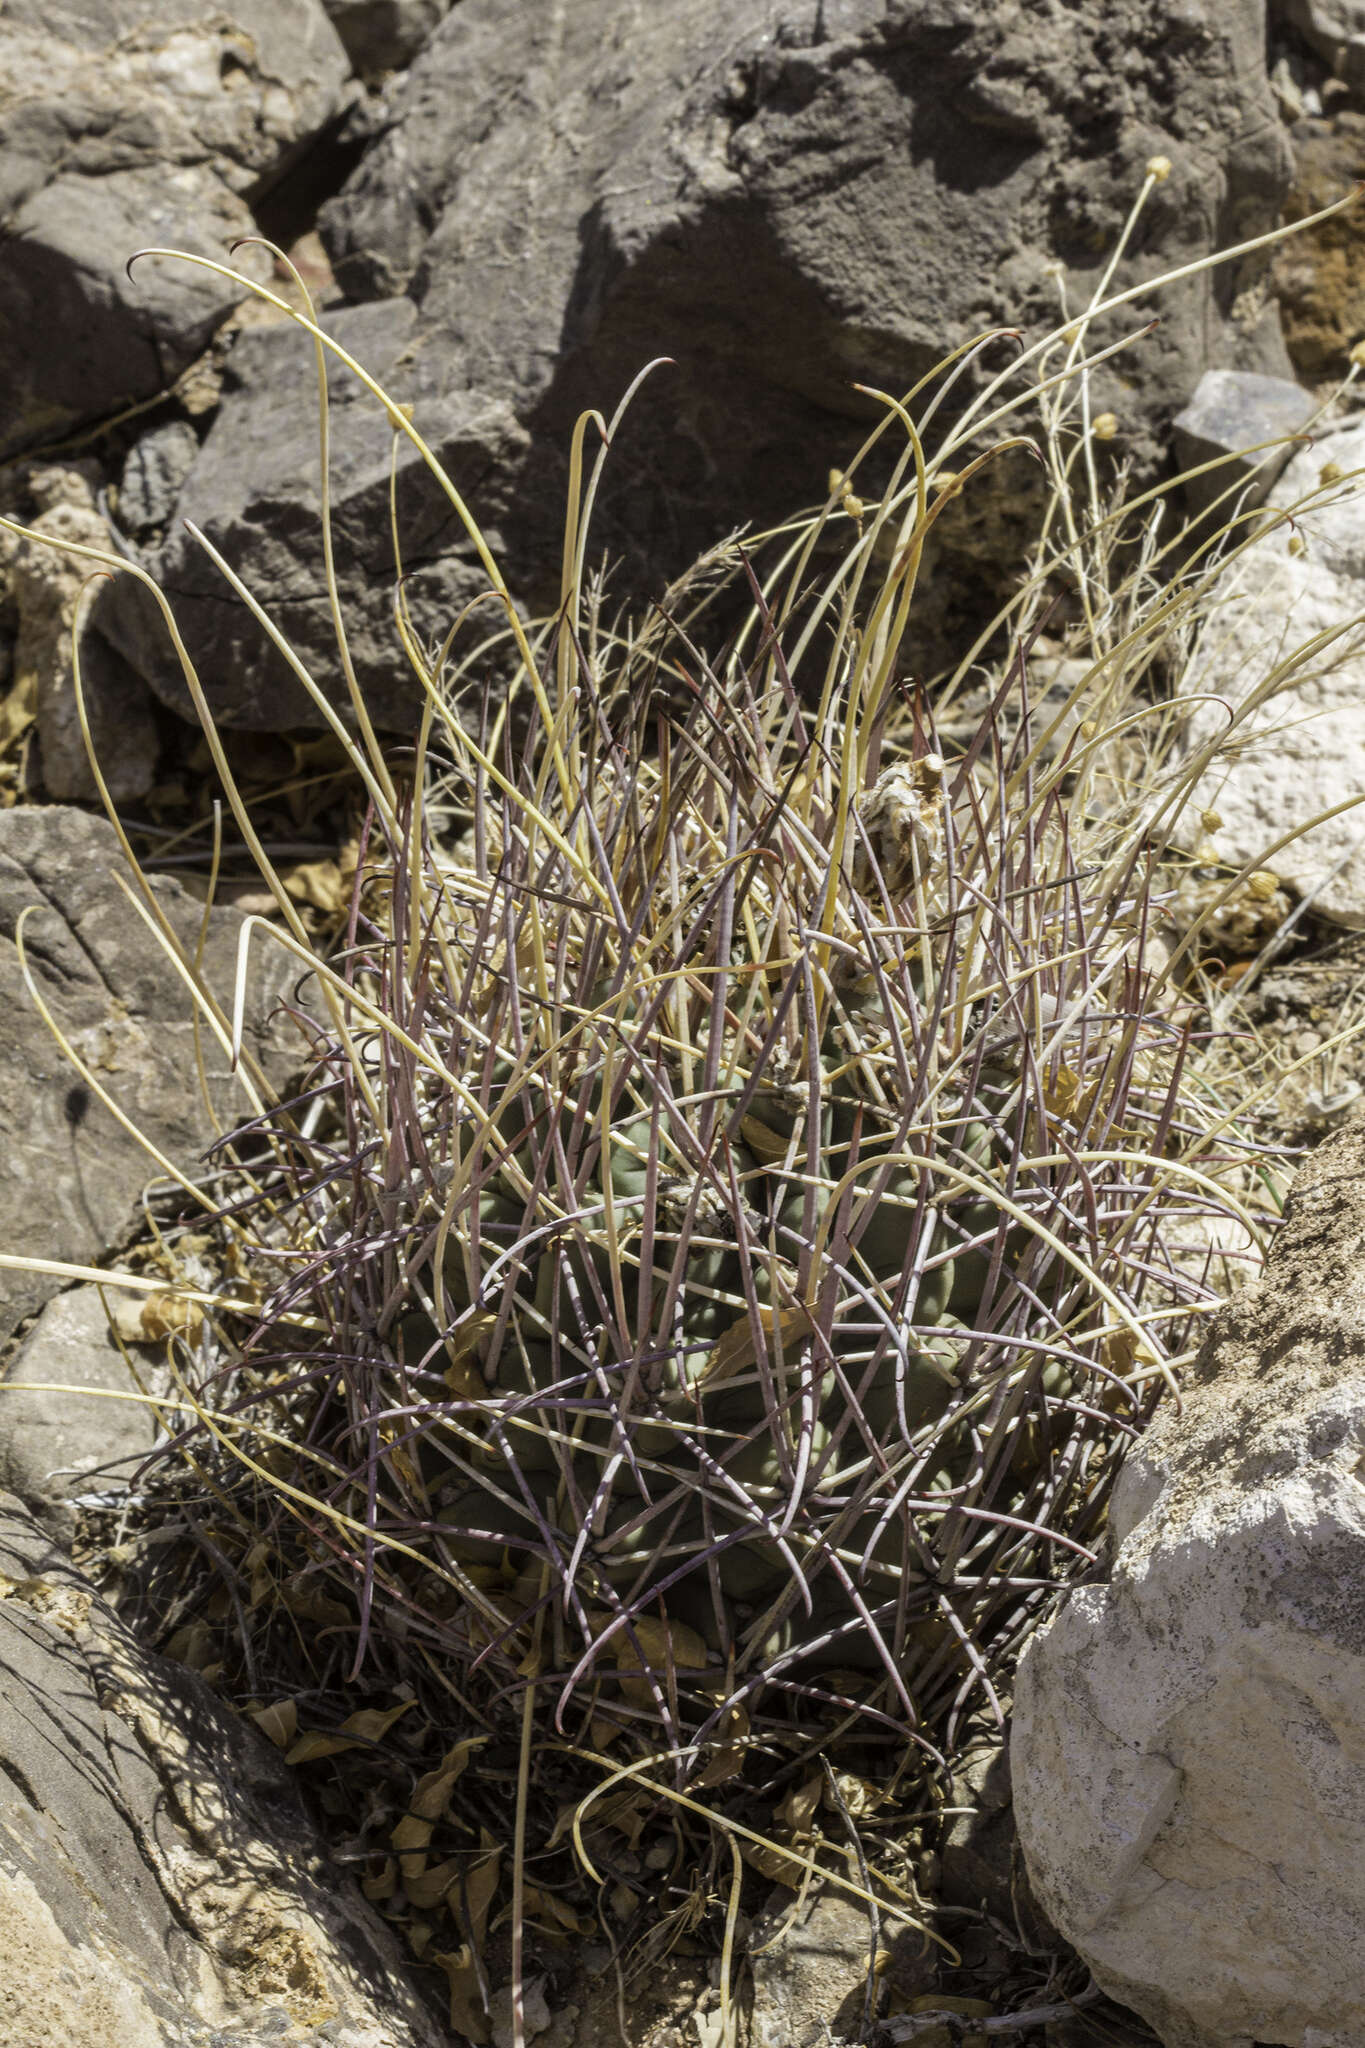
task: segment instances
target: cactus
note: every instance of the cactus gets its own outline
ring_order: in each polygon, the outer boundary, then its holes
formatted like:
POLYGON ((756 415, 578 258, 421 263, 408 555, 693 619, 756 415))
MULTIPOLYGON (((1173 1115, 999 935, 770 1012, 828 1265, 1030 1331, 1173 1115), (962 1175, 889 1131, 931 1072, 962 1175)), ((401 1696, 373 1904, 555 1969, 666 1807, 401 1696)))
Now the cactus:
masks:
MULTIPOLYGON (((287 1137, 292 1182, 329 1222, 316 1236, 305 1294, 324 1312, 326 1389, 307 1425, 356 1524, 407 1534, 389 1585, 474 1677, 514 1671, 534 1639, 566 1714, 581 1704, 599 1731, 657 1720, 670 1745, 700 1754, 720 1715, 841 1694, 927 1738, 990 1681, 1060 1559, 1083 1556, 1103 1513, 1110 1449, 1151 1407, 1163 1351, 1202 1292, 1163 1247, 1193 1198, 1174 1137, 1187 1116, 1178 1039, 1151 1006, 1137 868, 1076 857, 1064 763, 1035 784, 1027 762, 1028 717, 945 762, 915 720, 886 722, 855 662, 814 708, 784 689, 776 635, 677 710, 660 711, 661 627, 604 691, 547 662, 560 693, 552 722, 527 720, 519 759, 491 773, 495 734, 447 735, 468 812, 496 820, 500 858, 442 859, 411 821, 362 896, 350 985, 394 1019, 380 1096, 336 1039, 320 1040, 309 1090, 318 1138, 287 1137), (336 1132, 355 1164, 337 1178, 336 1132)), ((297 1286, 268 1304, 251 1353, 283 1343, 297 1286)))

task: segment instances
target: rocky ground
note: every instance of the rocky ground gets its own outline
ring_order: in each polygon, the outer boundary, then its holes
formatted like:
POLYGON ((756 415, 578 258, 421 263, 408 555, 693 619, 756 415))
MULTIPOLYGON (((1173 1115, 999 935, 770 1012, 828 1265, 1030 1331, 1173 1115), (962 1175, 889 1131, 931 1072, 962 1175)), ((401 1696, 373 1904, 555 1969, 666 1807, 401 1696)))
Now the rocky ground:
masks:
MULTIPOLYGON (((355 869, 359 799, 297 680, 184 523, 202 524, 328 690, 337 659, 317 540, 317 425, 309 343, 287 316, 310 302, 330 333, 414 410, 486 531, 526 611, 557 598, 567 446, 587 404, 612 410, 638 370, 665 355, 616 438, 597 533, 623 595, 655 590, 740 524, 761 527, 819 499, 874 414, 854 383, 904 390, 946 349, 991 324, 1037 333, 1095 284, 1147 165, 1168 160, 1123 281, 1250 239, 1333 201, 1365 171, 1365 23, 1348 6, 1121 0, 1020 10, 999 0, 13 0, 0 23, 0 511, 116 572, 89 588, 87 560, 0 531, 0 1252, 49 1264, 0 1272, 0 1772, 9 1927, 0 1978, 17 2048, 252 2048, 269 2038, 376 2048, 513 2035, 506 1937, 484 1927, 490 2014, 462 1946, 414 1970, 388 1940, 380 1892, 326 1875, 349 1844, 358 1866, 424 1758, 290 1770, 210 1698, 191 1615, 140 1644, 114 1610, 138 1579, 127 1488, 156 1431, 133 1399, 84 1406, 48 1388, 133 1385, 91 1271, 130 1253, 146 1284, 113 1317, 154 1398, 176 1395, 144 1340, 165 1339, 161 1210, 142 1200, 147 1167, 109 1100, 151 1134, 170 1172, 187 1173, 251 1101, 119 882, 77 715, 69 633, 79 608, 83 690, 107 787, 183 951, 230 989, 244 917, 271 907, 229 822, 213 908, 211 767, 144 570, 168 595, 292 897, 319 933, 334 929, 355 869), (74 1076, 27 993, 33 971, 93 1081, 74 1076)), ((1206 909, 1184 997, 1210 1085, 1246 1113, 1278 1163, 1334 1134, 1365 1102, 1365 825, 1356 812, 1266 859, 1267 889, 1227 911, 1217 898, 1272 838, 1365 787, 1365 716, 1353 622, 1365 608, 1351 505, 1319 511, 1248 556, 1246 588, 1346 657, 1294 683, 1313 717, 1284 719, 1284 692, 1198 805, 1174 946, 1206 909)), ((870 2039, 867 1957, 884 1953, 877 2023, 924 2048, 1043 2034, 1050 2048, 1153 2039, 1088 1973, 1093 1955, 1051 1870, 1047 1900, 1088 1961, 1041 1914, 1016 1841, 1003 1736, 983 1728, 961 1760, 956 1812, 909 1830, 904 1855, 959 1964, 881 1935, 859 1907, 779 1886, 743 1926, 753 2048, 870 2039)), ((1153 298, 1151 344, 1095 380, 1094 410, 1110 409, 1133 489, 1257 436, 1190 410, 1208 371, 1274 380, 1256 399, 1287 432, 1312 423, 1271 507, 1364 464, 1353 351, 1365 335, 1365 260, 1353 215, 1153 298)), ((635 1956, 623 1998, 610 1945, 562 1925, 537 1946, 522 2038, 589 2048, 619 2022, 645 2048, 712 2048, 725 2038, 713 1943, 676 1929, 635 1956)), ((352 374, 333 375, 335 570, 372 715, 406 745, 417 697, 394 657, 390 423, 352 374)), ((937 529, 924 579, 923 676, 927 684, 1012 573, 1042 488, 1029 465, 989 472, 937 529)), ((468 530, 404 444, 396 459, 407 599, 422 642, 485 586, 468 530)), ((1202 651, 1186 689, 1237 704, 1274 668, 1275 636, 1252 606, 1244 640, 1202 651)), ((288 1071, 294 1036, 277 1003, 285 983, 255 966, 246 988, 248 1078, 288 1071)), ((1179 2011, 1148 1999, 1126 1953, 1107 1979, 1181 2042, 1179 2011)), ((650 1883, 649 1846, 620 1851, 615 1881, 638 1898, 650 1883)), ((1069 657, 1065 633, 1039 652, 1054 684, 1069 657)))

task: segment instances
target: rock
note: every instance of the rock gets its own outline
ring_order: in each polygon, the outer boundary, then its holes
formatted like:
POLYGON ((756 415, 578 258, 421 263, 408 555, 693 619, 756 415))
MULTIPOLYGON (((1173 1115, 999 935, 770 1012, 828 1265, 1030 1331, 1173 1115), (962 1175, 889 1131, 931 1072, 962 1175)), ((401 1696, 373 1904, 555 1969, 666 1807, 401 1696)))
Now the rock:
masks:
MULTIPOLYGON (((1175 166, 1148 204, 1134 278, 1275 224, 1289 160, 1264 73, 1262 9, 1252 0, 1120 0, 1103 10, 985 0, 697 0, 649 10, 634 0, 585 0, 563 14, 534 0, 461 0, 378 104, 379 133, 321 223, 340 284, 398 336, 402 301, 415 308, 405 342, 422 429, 451 441, 442 408, 458 410, 456 483, 497 532, 511 588, 535 609, 557 604, 567 456, 574 421, 587 406, 610 413, 646 362, 667 355, 622 426, 594 514, 593 545, 619 563, 616 591, 650 594, 743 520, 765 525, 819 499, 880 411, 854 384, 903 391, 962 340, 1000 322, 1038 333, 1057 322, 1057 262, 1071 271, 1073 304, 1094 284, 1155 152, 1175 166)), ((292 352, 238 352, 238 392, 211 434, 185 492, 262 596, 317 615, 308 352, 295 336, 292 352), (219 505, 207 480, 275 461, 278 436, 294 451, 248 519, 240 484, 219 505)), ((1162 334, 1095 381, 1095 401, 1119 412, 1124 454, 1154 476, 1169 420, 1211 360, 1282 373, 1286 366, 1259 259, 1239 273, 1194 279, 1161 295, 1162 334)), ((979 625, 981 583, 998 591, 1023 545, 1037 464, 986 470, 968 505, 954 508, 924 600, 979 625), (965 586, 941 565, 958 558, 975 566, 965 586)), ((171 539, 159 565, 224 716, 249 720, 298 701, 277 687, 282 667, 171 539)), ((392 577, 384 519, 368 511, 344 586, 366 617, 377 607, 360 583, 379 575, 383 614, 392 577)), ((471 587, 467 556, 442 569, 420 528, 407 548, 430 566, 434 615, 449 622, 471 587)), ((415 700, 388 630, 380 717, 410 722, 415 700)), ((152 657, 126 625, 115 636, 139 666, 152 657)), ((1125 331, 1158 309, 1141 302, 1124 313, 1125 331)))
MULTIPOLYGON (((153 565, 217 715, 227 724, 270 729, 321 722, 306 694, 182 522, 201 524, 231 564, 254 581, 277 627, 337 703, 346 702, 331 614, 326 598, 318 515, 318 451, 312 343, 290 322, 244 332, 230 359, 230 380, 218 418, 179 498, 175 522, 153 565)), ((348 595, 345 621, 350 650, 370 712, 381 724, 403 729, 415 718, 420 692, 395 635, 389 498, 394 434, 383 410, 352 374, 338 369, 331 377, 332 435, 331 489, 337 571, 348 595)), ((484 517, 496 513, 505 488, 498 478, 525 456, 526 438, 507 406, 471 395, 419 326, 416 305, 401 298, 324 316, 327 330, 402 402, 416 402, 426 438, 484 517)), ((440 644, 459 609, 489 587, 465 529, 407 442, 400 447, 398 494, 404 533, 405 598, 421 641, 440 644)), ((192 717, 185 681, 157 605, 134 578, 108 585, 94 616, 99 628, 174 709, 192 717)), ((480 610, 490 631, 499 621, 493 605, 480 610)))
POLYGON ((1176 460, 1182 472, 1225 457, 1216 469, 1183 482, 1183 494, 1192 511, 1202 512, 1222 497, 1226 517, 1238 502, 1245 507, 1260 504, 1296 449, 1288 438, 1301 432, 1318 409, 1318 401, 1291 380, 1229 370, 1211 370, 1202 377, 1191 400, 1172 422, 1176 460), (1248 452, 1271 440, 1282 444, 1255 454, 1248 452))
MULTIPOLYGON (((1337 383, 1349 372, 1349 351, 1365 333, 1365 250, 1357 206, 1286 239, 1274 252, 1272 279, 1283 322, 1286 344, 1298 378, 1320 387, 1337 383)), ((1285 206, 1285 221, 1299 222, 1342 197, 1365 173, 1365 115, 1345 109, 1330 122, 1307 121, 1294 128, 1295 178, 1285 206)))
POLYGON ((453 0, 324 0, 326 11, 358 76, 376 80, 386 73, 410 64, 449 10, 453 0))
MULTIPOLYGON (((73 1499, 93 1493, 106 1494, 125 1488, 137 1465, 149 1454, 161 1434, 155 1412, 133 1397, 140 1391, 109 1326, 109 1311, 98 1287, 83 1285, 57 1295, 46 1304, 21 1342, 0 1389, 0 1488, 19 1496, 55 1534, 69 1535, 74 1526, 73 1499), (43 1391, 54 1384, 90 1389, 90 1397, 43 1391)), ((145 1389, 158 1394, 169 1393, 164 1366, 146 1352, 138 1359, 145 1389)))
POLYGON ((1255 541, 1215 585, 1206 625, 1180 680, 1180 692, 1193 702, 1177 760, 1187 760, 1229 732, 1229 708, 1240 716, 1234 739, 1199 779, 1176 832, 1190 851, 1212 848, 1222 863, 1256 864, 1312 899, 1314 914, 1353 928, 1365 926, 1365 806, 1305 829, 1315 817, 1365 790, 1365 561, 1360 542, 1359 485, 1324 490, 1319 482, 1329 462, 1345 475, 1365 464, 1365 424, 1325 433, 1289 464, 1267 503, 1285 509, 1314 492, 1320 502, 1255 541), (1333 637, 1310 655, 1296 660, 1319 634, 1333 637), (1303 835, 1272 854, 1276 842, 1296 827, 1303 835), (1289 664, 1273 690, 1267 687, 1281 664, 1289 664))
POLYGON ((1220 1311, 1185 1389, 1183 1412, 1166 1409, 1130 1454, 1114 1497, 1107 1581, 1077 1586, 1025 1652, 1017 1678, 1012 1743, 1013 1804, 1030 1875, 1043 1907, 1107 1992, 1145 2017, 1170 2048, 1277 2043, 1319 2048, 1365 2038, 1365 1635, 1365 1126, 1359 1120, 1328 1140, 1300 1170, 1263 1277, 1220 1311))
POLYGON ((947 1822, 938 1850, 940 1879, 937 1894, 949 1905, 987 1910, 1006 1925, 1014 1924, 1018 1908, 1017 1838, 1013 1818, 1008 1749, 1004 1731, 985 1718, 972 1728, 958 1751, 948 1804, 956 1810, 947 1822))
POLYGON ((1365 4, 1360 0, 1277 0, 1277 10, 1281 17, 1298 31, 1337 76, 1350 85, 1365 83, 1365 4))
MULTIPOLYGON (((6 1166, 0 1193, 0 1253, 88 1265, 122 1240, 136 1211, 141 1188, 159 1169, 69 1064, 31 1000, 20 970, 14 935, 20 914, 36 905, 24 928, 30 966, 57 1023, 126 1116, 171 1160, 188 1170, 219 1133, 240 1121, 248 1102, 240 1078, 229 1075, 229 1056, 204 1025, 197 1050, 190 997, 158 942, 117 883, 122 859, 114 832, 104 820, 58 806, 0 811, 0 1154, 6 1166), (201 1095, 197 1070, 200 1050, 216 1125, 201 1095)), ((292 970, 258 946, 254 952, 247 1041, 251 1054, 282 1077, 299 1041, 270 1024, 278 986, 293 979, 292 970)), ((0 1267, 0 1343, 57 1290, 60 1279, 0 1267)), ((223 910, 210 917, 204 953, 204 977, 230 1006, 241 917, 223 910)), ((174 880, 154 878, 156 901, 192 957, 204 909, 174 880)))
POLYGON ((749 2038, 753 2048, 813 2048, 834 2038, 861 2039, 863 2031, 864 1991, 872 1958, 869 1921, 863 1909, 844 1895, 825 1891, 800 1902, 783 1890, 754 1927, 750 1958, 753 1998, 749 2038))
POLYGON ((256 2048, 284 2039, 302 2048, 438 2048, 445 2037, 406 1984, 392 1936, 327 1857, 280 1755, 212 1698, 202 1682, 138 1645, 83 1578, 11 1500, 0 1499, 0 1920, 0 2034, 21 2048, 256 2048))
POLYGON ((180 490, 197 457, 200 441, 189 421, 174 418, 142 435, 132 446, 125 460, 119 487, 117 508, 120 527, 137 542, 166 525, 180 490))
MULTIPOLYGON (((254 232, 251 205, 338 110, 349 66, 319 0, 236 0, 228 14, 205 9, 193 0, 9 0, 0 34, 0 216, 6 239, 6 291, 0 299, 0 454, 22 449, 166 387, 200 351, 241 292, 229 282, 187 265, 143 261, 128 278, 124 267, 134 251, 154 245, 184 248, 222 262, 232 239, 254 232)), ((239 260, 264 277, 269 258, 248 249, 239 260)))
MULTIPOLYGON (((41 758, 40 781, 46 794, 59 802, 97 802, 98 794, 77 712, 70 631, 81 592, 96 570, 91 563, 49 544, 0 532, 0 567, 19 617, 14 662, 16 684, 25 683, 33 693, 41 758)), ((93 742, 110 794, 117 804, 144 797, 155 781, 158 751, 155 713, 145 684, 103 637, 86 633, 81 646, 82 684, 93 742)), ((78 468, 37 469, 29 477, 29 492, 39 511, 24 523, 57 543, 73 543, 109 552, 113 544, 105 519, 96 508, 88 479, 78 468)))

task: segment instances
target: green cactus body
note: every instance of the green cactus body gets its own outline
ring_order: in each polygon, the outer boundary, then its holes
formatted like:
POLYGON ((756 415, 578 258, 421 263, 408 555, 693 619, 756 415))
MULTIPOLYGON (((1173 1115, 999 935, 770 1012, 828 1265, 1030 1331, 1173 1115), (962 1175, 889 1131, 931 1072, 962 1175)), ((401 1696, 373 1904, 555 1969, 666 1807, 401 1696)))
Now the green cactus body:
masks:
MULTIPOLYGON (((544 1545, 526 1505, 508 1495, 472 1485, 457 1491, 442 1502, 434 1517, 447 1531, 446 1539, 453 1554, 465 1564, 498 1567, 509 1561, 514 1572, 523 1567, 530 1553, 541 1554, 544 1545)), ((554 1520, 549 1508, 554 1488, 542 1478, 533 1483, 533 1489, 549 1520, 554 1520)))

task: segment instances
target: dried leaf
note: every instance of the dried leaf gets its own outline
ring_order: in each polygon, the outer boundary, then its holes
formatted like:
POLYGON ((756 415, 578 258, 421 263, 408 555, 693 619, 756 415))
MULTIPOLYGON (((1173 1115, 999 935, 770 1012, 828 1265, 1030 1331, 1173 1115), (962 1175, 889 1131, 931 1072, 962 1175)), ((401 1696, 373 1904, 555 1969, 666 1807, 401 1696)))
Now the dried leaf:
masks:
MULTIPOLYGON (((750 1316, 747 1312, 720 1335, 698 1376, 701 1386, 712 1386, 729 1379, 755 1362, 756 1353, 750 1316)), ((784 1350, 810 1333, 815 1326, 812 1309, 804 1303, 795 1303, 777 1310, 760 1304, 757 1314, 761 1330, 770 1337, 776 1334, 784 1350)))
POLYGON ((297 1701, 291 1697, 251 1711, 249 1717, 277 1748, 287 1748, 293 1741, 297 1732, 298 1712, 297 1701))
POLYGON ((771 1881, 794 1891, 799 1890, 806 1876, 804 1867, 785 1854, 777 1844, 769 1842, 740 1844, 742 1859, 771 1881))
POLYGON ((196 1343, 203 1329, 204 1317, 201 1305, 171 1291, 161 1291, 141 1297, 123 1296, 109 1304, 109 1318, 115 1332, 122 1341, 130 1343, 158 1343, 172 1336, 182 1336, 190 1343, 196 1343))
POLYGON ((361 1880, 361 1889, 366 1899, 373 1903, 381 1903, 392 1896, 397 1886, 398 1870, 396 1859, 387 1855, 379 1872, 365 1877, 361 1880))
POLYGON ((404 1888, 409 1901, 414 1908, 425 1910, 440 1904, 459 1877, 462 1865, 461 1858, 448 1858, 440 1863, 404 1879, 404 1888))
POLYGON ((287 1610, 296 1617, 311 1621, 322 1627, 344 1625, 352 1620, 352 1610, 326 1593, 316 1579, 305 1579, 296 1576, 282 1586, 280 1596, 287 1610))
POLYGON ((455 1952, 430 1952, 429 1961, 445 1970, 448 1981, 450 1998, 449 2010, 451 2028, 479 2048, 489 2040, 489 2029, 478 1972, 471 1949, 465 1945, 455 1952))
POLYGON ((453 1787, 465 1770, 472 1755, 490 1739, 485 1736, 464 1739, 447 1752, 439 1766, 419 1779, 409 1804, 409 1811, 413 1816, 433 1822, 445 1816, 453 1787))
POLYGON ((464 1878, 462 1896, 475 1944, 481 1948, 486 1933, 489 1915, 498 1886, 501 1870, 501 1851, 495 1846, 488 1848, 464 1878))
POLYGON ((349 903, 350 891, 343 879, 341 868, 335 859, 327 858, 298 864, 283 871, 282 878, 286 892, 295 901, 333 915, 342 913, 349 903))
POLYGON ((420 1876, 425 1868, 426 1858, 425 1854, 434 1824, 410 1813, 403 1816, 394 1827, 390 1837, 393 1848, 398 1852, 405 1885, 420 1876))
POLYGON ((442 1376, 446 1385, 461 1399, 486 1400, 489 1389, 475 1362, 479 1356, 481 1347, 498 1323, 498 1315, 490 1311, 479 1311, 469 1316, 456 1327, 446 1340, 449 1363, 442 1376))
POLYGON ((525 1910, 527 1917, 538 1921, 542 1926, 552 1931, 565 1930, 585 1938, 591 1937, 597 1930, 594 1922, 582 1916, 565 1900, 532 1884, 526 1884, 524 1892, 525 1910))
POLYGON ((313 1761, 358 1747, 378 1743, 393 1725, 415 1702, 409 1699, 388 1710, 361 1710, 348 1717, 337 1731, 306 1733, 289 1751, 285 1760, 290 1766, 313 1761))
POLYGON ((782 1135, 751 1114, 741 1120, 739 1137, 762 1166, 785 1161, 793 1139, 782 1135))
POLYGON ((840 1801, 845 1812, 854 1819, 874 1813, 884 1802, 886 1793, 870 1781, 850 1773, 835 1773, 834 1785, 838 1795, 837 1801, 827 1780, 823 1787, 824 1806, 838 1812, 840 1801))
MULTIPOLYGON (((633 1624, 634 1642, 623 1630, 614 1639, 613 1645, 618 1671, 641 1672, 647 1669, 664 1675, 679 1669, 701 1670, 709 1659, 704 1639, 686 1624, 644 1616, 636 1618, 633 1624)), ((648 1705, 653 1697, 650 1681, 642 1676, 623 1678, 622 1690, 627 1698, 638 1704, 648 1705)))
POLYGON ((176 1630, 161 1653, 188 1668, 203 1673, 212 1661, 213 1645, 213 1633, 204 1621, 195 1621, 176 1630))
POLYGON ((797 1837, 809 1834, 812 1820, 826 1788, 826 1781, 822 1773, 809 1777, 791 1791, 775 1810, 777 1819, 797 1837))

